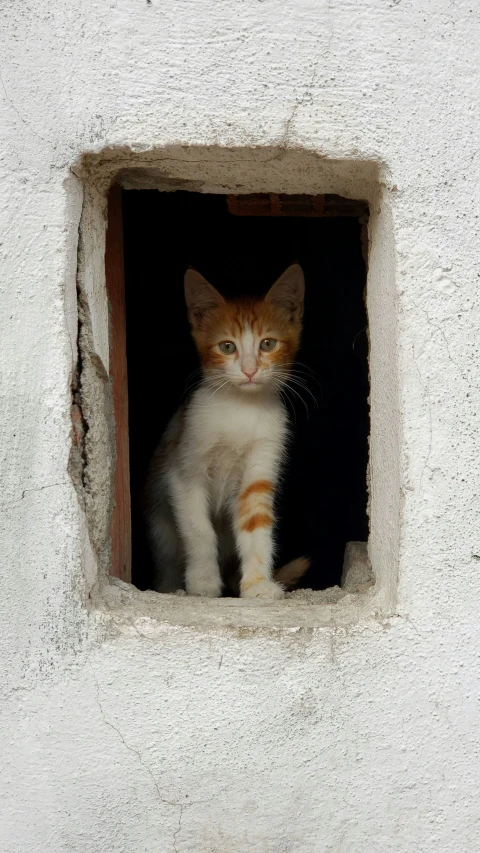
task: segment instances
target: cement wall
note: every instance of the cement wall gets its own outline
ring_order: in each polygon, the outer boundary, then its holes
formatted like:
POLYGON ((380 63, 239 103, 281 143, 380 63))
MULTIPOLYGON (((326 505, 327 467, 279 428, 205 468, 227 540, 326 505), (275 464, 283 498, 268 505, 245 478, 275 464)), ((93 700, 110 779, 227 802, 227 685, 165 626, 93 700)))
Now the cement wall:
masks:
POLYGON ((479 789, 479 471, 478 216, 480 187, 478 77, 473 51, 480 32, 479 11, 470 3, 370 0, 364 3, 268 0, 71 2, 39 0, 3 9, 0 78, 0 287, 1 609, 0 844, 4 851, 131 851, 313 853, 474 850, 478 847, 479 789), (125 183, 223 191, 332 191, 370 199, 372 212, 368 299, 372 339, 371 557, 379 582, 374 592, 312 607, 283 603, 250 609, 237 603, 165 603, 106 581, 109 475, 102 481, 94 449, 109 447, 108 331, 102 267, 106 187, 120 169, 125 183), (88 489, 72 482, 71 387, 77 364, 77 257, 81 293, 86 294, 91 413, 88 489))

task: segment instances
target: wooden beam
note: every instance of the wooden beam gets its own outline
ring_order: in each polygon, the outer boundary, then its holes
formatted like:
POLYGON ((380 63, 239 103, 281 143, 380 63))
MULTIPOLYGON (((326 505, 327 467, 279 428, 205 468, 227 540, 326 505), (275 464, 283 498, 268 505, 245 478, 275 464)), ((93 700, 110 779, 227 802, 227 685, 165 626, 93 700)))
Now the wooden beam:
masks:
POLYGON ((127 582, 131 582, 131 521, 130 490, 127 371, 126 342, 126 309, 125 296, 122 207, 122 191, 120 185, 114 184, 110 190, 108 198, 108 224, 106 236, 105 264, 106 284, 110 310, 110 375, 112 380, 115 424, 116 458, 114 481, 114 506, 110 530, 111 540, 111 574, 127 582))
POLYGON ((231 214, 238 216, 284 216, 307 217, 361 217, 368 213, 368 205, 365 201, 346 198, 332 194, 322 195, 311 195, 305 194, 289 195, 272 194, 228 195, 227 199, 228 209, 231 214))

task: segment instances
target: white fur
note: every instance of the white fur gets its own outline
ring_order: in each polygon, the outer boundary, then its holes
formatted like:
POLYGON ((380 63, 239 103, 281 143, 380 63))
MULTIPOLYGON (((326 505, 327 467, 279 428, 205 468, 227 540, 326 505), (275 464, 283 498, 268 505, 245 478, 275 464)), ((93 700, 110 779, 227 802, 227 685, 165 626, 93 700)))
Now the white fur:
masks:
MULTIPOLYGON (((284 591, 272 579, 273 542, 271 528, 262 527, 251 533, 241 530, 237 518, 237 497, 250 484, 258 480, 268 480, 277 483, 287 432, 287 417, 283 405, 275 392, 268 386, 252 394, 234 387, 222 388, 216 391, 206 381, 194 394, 184 415, 183 427, 178 413, 171 423, 154 459, 149 478, 146 516, 157 572, 157 590, 165 592, 174 591, 183 585, 184 574, 187 593, 212 597, 220 596, 222 587, 218 559, 219 548, 229 551, 225 541, 218 542, 219 527, 230 525, 234 536, 232 544, 240 558, 245 597, 281 597, 284 591)), ((248 514, 271 508, 272 496, 262 494, 248 498, 248 514)))

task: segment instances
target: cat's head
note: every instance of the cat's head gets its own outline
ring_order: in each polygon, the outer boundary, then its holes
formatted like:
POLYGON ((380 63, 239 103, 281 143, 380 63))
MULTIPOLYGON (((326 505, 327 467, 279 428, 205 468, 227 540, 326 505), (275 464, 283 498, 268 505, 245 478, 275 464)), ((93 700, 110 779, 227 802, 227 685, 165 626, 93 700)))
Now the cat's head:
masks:
POLYGON ((204 374, 217 387, 235 387, 246 392, 254 392, 266 387, 274 387, 285 382, 299 346, 302 324, 304 293, 304 278, 302 268, 297 264, 292 264, 262 298, 246 298, 239 300, 227 300, 195 270, 189 269, 185 276, 185 295, 192 332, 200 357, 204 374))

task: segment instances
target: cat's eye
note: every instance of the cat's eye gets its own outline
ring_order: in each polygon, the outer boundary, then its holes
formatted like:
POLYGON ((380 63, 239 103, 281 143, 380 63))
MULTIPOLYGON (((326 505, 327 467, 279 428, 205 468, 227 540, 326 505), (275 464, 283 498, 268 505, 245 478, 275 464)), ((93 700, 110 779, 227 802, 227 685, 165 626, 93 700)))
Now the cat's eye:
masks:
POLYGON ((260 349, 265 352, 270 352, 276 347, 277 341, 276 339, 270 338, 266 338, 261 341, 260 345, 260 349))
POLYGON ((224 354, 233 354, 236 350, 236 345, 231 341, 223 341, 218 344, 220 351, 224 354))

